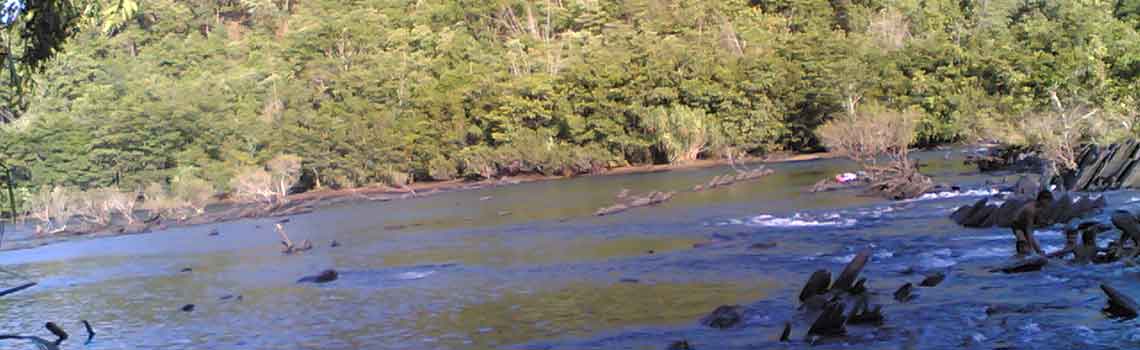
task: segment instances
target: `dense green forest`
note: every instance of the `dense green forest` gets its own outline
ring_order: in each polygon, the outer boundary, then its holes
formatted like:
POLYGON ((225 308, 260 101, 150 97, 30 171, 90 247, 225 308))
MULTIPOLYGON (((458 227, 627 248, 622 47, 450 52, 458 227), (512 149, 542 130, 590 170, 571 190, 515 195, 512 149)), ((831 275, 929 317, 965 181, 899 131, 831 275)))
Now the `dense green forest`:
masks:
POLYGON ((1025 142, 1022 125, 1062 104, 1097 111, 1092 117, 1110 131, 1096 137, 1114 137, 1135 133, 1140 90, 1140 0, 764 0, 742 1, 654 0, 311 0, 145 0, 124 24, 80 32, 21 94, 10 85, 3 94, 9 105, 0 134, 0 160, 20 168, 22 193, 47 185, 134 188, 188 178, 205 180, 215 191, 230 191, 235 176, 281 155, 300 156, 302 185, 338 188, 383 183, 489 177, 521 173, 576 174, 630 164, 681 162, 694 159, 820 150, 815 128, 859 102, 919 112, 916 146, 983 139, 1025 142))

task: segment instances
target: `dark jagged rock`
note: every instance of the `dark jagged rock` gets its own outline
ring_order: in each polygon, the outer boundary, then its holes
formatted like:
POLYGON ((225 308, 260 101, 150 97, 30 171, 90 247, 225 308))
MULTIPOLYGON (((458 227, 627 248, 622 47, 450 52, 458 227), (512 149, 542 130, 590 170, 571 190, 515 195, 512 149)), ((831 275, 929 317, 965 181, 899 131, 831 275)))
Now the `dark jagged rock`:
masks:
POLYGON ((844 269, 836 279, 832 287, 833 290, 849 291, 858 277, 870 257, 870 250, 863 250, 858 253, 850 263, 848 263, 844 269))
POLYGON ((1100 284, 1101 288, 1108 298, 1108 302, 1107 306, 1103 311, 1111 317, 1127 319, 1131 319, 1136 318, 1140 309, 1132 298, 1120 292, 1114 288, 1106 284, 1100 284))
POLYGON ((914 287, 912 283, 906 283, 893 293, 894 299, 900 302, 907 302, 914 299, 912 298, 916 297, 912 294, 914 287))
POLYGON ((829 303, 824 310, 813 323, 807 334, 825 337, 840 337, 846 335, 846 327, 845 329, 846 318, 844 314, 845 305, 842 303, 829 303))
POLYGON ((791 323, 786 321, 782 332, 781 333, 779 340, 781 342, 786 342, 790 341, 791 327, 791 323))
POLYGON ((952 220, 961 225, 964 225, 964 222, 969 218, 973 216, 980 210, 986 207, 988 203, 988 198, 982 198, 974 203, 973 205, 965 206, 961 207, 953 213, 950 216, 952 220))
POLYGON ((927 276, 920 282, 919 286, 924 287, 934 287, 938 285, 945 279, 946 275, 942 272, 938 272, 927 276))
POLYGON ((991 272, 1000 272, 1008 274, 1029 272, 1041 270, 1048 262, 1048 258, 1037 256, 1032 257, 1016 261, 1006 265, 991 270, 991 272))
POLYGON ((688 343, 687 340, 680 340, 672 343, 667 347, 667 350, 694 350, 695 348, 688 343))
POLYGON ((1111 221, 1114 226, 1122 232, 1122 238, 1129 239, 1138 245, 1140 245, 1140 224, 1135 216, 1129 212, 1122 210, 1116 210, 1111 215, 1111 221))
POLYGON ((869 307, 868 301, 864 298, 856 303, 847 319, 847 323, 853 325, 864 325, 868 324, 873 325, 880 325, 885 322, 885 318, 882 313, 882 305, 877 305, 873 308, 869 307))
POLYGON ((738 326, 743 320, 742 311, 743 307, 739 305, 723 305, 716 308, 713 312, 702 319, 701 323, 706 326, 719 329, 726 329, 738 326))
POLYGON ((320 273, 316 275, 303 277, 296 282, 298 283, 325 283, 334 281, 338 279, 339 275, 337 271, 331 269, 325 270, 320 273))
MULTIPOLYGON (((985 197, 972 205, 960 207, 950 215, 951 219, 961 226, 973 228, 1010 227, 1019 209, 1030 200, 1026 198, 1013 197, 1008 199, 999 206, 990 204, 985 197)), ((1058 223, 1066 223, 1073 219, 1094 214, 1105 207, 1107 203, 1102 196, 1094 200, 1087 196, 1079 197, 1075 202, 1067 194, 1063 194, 1039 211, 1037 223, 1040 228, 1058 223)))
POLYGON ((184 304, 180 309, 181 311, 186 312, 190 312, 194 310, 195 309, 195 305, 193 304, 184 304))
POLYGON ((865 285, 867 280, 866 278, 860 278, 848 291, 854 295, 860 295, 868 291, 865 285))
POLYGON ((830 285, 831 276, 829 271, 821 269, 814 272, 809 278, 799 296, 799 300, 802 302, 806 302, 811 297, 826 293, 830 285))
POLYGON ((1000 227, 1010 227, 1016 215, 1017 211, 1028 201, 1016 198, 1011 198, 996 209, 996 217, 995 226, 1000 227))

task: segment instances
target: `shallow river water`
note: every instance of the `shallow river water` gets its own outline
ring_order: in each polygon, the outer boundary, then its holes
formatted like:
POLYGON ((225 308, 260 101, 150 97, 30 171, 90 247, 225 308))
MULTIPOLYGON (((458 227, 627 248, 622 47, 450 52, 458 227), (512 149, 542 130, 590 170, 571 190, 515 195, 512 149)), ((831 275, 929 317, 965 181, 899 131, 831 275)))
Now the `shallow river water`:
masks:
MULTIPOLYGON (((946 218, 953 208, 994 192, 956 156, 946 161, 944 151, 921 154, 935 180, 960 184, 969 192, 893 203, 848 192, 806 193, 814 181, 853 167, 848 161, 830 160, 775 164, 773 176, 725 188, 678 195, 669 203, 606 217, 590 216, 595 209, 611 204, 617 191, 682 190, 732 170, 719 168, 621 176, 589 177, 445 194, 394 202, 348 204, 294 217, 285 225, 293 240, 312 239, 317 248, 300 256, 281 255, 271 219, 248 220, 119 237, 78 240, 24 250, 0 252, 0 266, 17 274, 0 274, 0 287, 34 280, 39 286, 0 298, 0 333, 47 335, 42 322, 56 321, 73 334, 64 349, 663 349, 673 340, 686 339, 697 349, 805 348, 806 316, 797 310, 796 296, 810 272, 824 267, 836 275, 860 248, 874 253, 864 272, 876 303, 885 304, 886 323, 880 327, 850 327, 848 338, 815 346, 842 349, 1040 348, 1045 349, 1128 348, 1140 347, 1140 330, 1134 322, 1109 321, 1099 312, 1105 301, 1097 286, 1104 280, 1140 298, 1140 269, 1117 264, 1089 267, 1051 264, 1040 272, 1000 276, 986 271, 1012 255, 1012 235, 1005 229, 961 229, 946 218), (723 303, 746 306, 744 326, 730 331, 702 327, 698 319, 723 303), (944 284, 918 290, 918 298, 907 304, 894 303, 890 294, 903 283, 920 281, 926 272, 947 272, 944 284), (327 285, 297 284, 296 279, 330 268, 340 271, 340 279, 327 285), (796 324, 791 345, 776 342, 785 320, 796 324), (98 334, 91 344, 83 345, 81 319, 90 320, 98 334), (987 306, 1021 307, 1021 312, 986 313, 987 306), (771 249, 750 249, 754 243, 776 243, 771 249), (178 310, 183 304, 196 304, 192 313, 178 310), (206 235, 214 227, 221 235, 206 235)), ((1106 192, 1110 208, 1140 209, 1140 192, 1106 192)), ((1046 249, 1060 247, 1063 238, 1056 229, 1037 233, 1046 249)), ((2 342, 0 348, 35 348, 28 344, 2 342)))

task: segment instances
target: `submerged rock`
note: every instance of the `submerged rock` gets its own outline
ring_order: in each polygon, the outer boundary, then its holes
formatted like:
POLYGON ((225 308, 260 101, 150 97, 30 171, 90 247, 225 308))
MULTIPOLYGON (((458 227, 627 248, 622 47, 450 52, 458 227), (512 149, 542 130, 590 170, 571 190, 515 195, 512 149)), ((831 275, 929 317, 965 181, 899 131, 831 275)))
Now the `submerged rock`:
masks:
POLYGON ((847 324, 857 325, 864 324, 879 325, 885 322, 885 318, 882 313, 882 305, 877 305, 871 308, 866 297, 863 297, 856 303, 847 319, 847 324))
POLYGON ((695 348, 688 343, 687 340, 680 340, 674 342, 670 344, 667 350, 694 350, 695 348))
POLYGON ((990 270, 992 272, 1000 272, 1009 274, 1016 273, 1020 273, 1038 271, 1048 264, 1048 258, 1039 256, 1032 257, 1016 261, 1006 265, 990 270))
POLYGON ((946 277, 944 273, 940 272, 935 273, 927 276, 924 280, 920 282, 919 286, 924 287, 934 287, 940 284, 946 277))
POLYGON ((742 311, 743 307, 739 305, 723 305, 718 307, 710 314, 701 320, 702 324, 713 328, 722 329, 732 328, 738 326, 743 320, 742 311))
POLYGON ((298 283, 325 283, 337 280, 339 276, 336 270, 328 269, 330 270, 325 270, 320 273, 316 275, 303 277, 296 282, 298 283))
POLYGON ((914 287, 912 283, 906 283, 897 290, 893 294, 895 300, 902 302, 907 302, 914 299, 915 296, 912 294, 914 287))

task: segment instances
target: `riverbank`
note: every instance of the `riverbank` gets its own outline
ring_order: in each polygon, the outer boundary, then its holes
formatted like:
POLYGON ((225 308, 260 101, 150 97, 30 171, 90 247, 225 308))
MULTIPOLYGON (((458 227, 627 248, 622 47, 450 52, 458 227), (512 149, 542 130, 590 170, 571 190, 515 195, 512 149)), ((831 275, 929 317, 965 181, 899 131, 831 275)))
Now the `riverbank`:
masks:
MULTIPOLYGON (((289 195, 284 203, 272 205, 227 200, 210 205, 204 214, 185 218, 152 217, 144 222, 62 232, 57 234, 16 241, 4 241, 0 251, 28 249, 75 239, 105 237, 147 233, 171 228, 214 224, 250 218, 283 217, 308 213, 318 209, 334 205, 361 202, 382 202, 425 197, 439 194, 501 187, 527 183, 563 180, 578 177, 618 176, 710 168, 735 164, 742 167, 754 167, 771 164, 808 161, 835 158, 837 154, 824 152, 805 154, 781 153, 762 158, 745 158, 733 162, 723 159, 713 160, 705 159, 679 164, 639 165, 612 168, 600 173, 574 176, 550 176, 531 174, 475 181, 461 180, 419 182, 401 188, 379 185, 337 190, 325 189, 289 195)), ((597 203, 601 206, 611 203, 597 203)))

